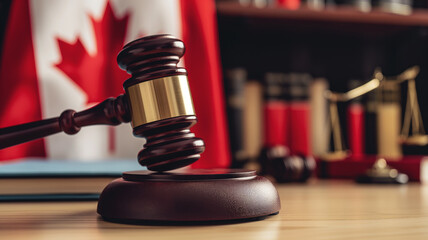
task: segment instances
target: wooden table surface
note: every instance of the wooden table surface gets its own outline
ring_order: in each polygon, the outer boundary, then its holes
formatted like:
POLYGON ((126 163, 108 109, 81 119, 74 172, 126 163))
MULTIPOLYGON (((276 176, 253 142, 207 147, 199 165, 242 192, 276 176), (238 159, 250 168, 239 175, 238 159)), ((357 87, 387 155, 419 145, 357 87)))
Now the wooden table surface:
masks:
POLYGON ((96 213, 96 202, 49 202, 27 203, 0 203, 0 239, 126 239, 219 239, 224 240, 259 239, 359 239, 428 239, 428 185, 412 184, 401 186, 385 186, 357 185, 351 182, 316 181, 306 185, 278 185, 277 188, 281 198, 282 208, 281 213, 261 221, 225 225, 197 226, 153 226, 125 225, 107 222, 103 221, 96 213))

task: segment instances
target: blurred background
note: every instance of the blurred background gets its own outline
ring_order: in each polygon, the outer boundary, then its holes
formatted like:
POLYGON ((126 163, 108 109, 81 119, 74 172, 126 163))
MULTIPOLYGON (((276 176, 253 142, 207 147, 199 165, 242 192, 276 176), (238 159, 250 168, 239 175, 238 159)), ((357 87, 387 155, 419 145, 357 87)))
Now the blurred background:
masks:
MULTIPOLYGON (((199 1, 193 0, 127 1, 103 0, 91 1, 7 0, 0 3, 0 44, 1 48, 0 83, 0 128, 57 116, 65 109, 83 110, 109 97, 115 97, 123 92, 121 85, 128 77, 115 63, 116 56, 124 44, 136 38, 153 34, 170 33, 184 40, 187 50, 182 64, 188 69, 191 90, 199 123, 192 130, 206 142, 207 150, 193 167, 230 167, 255 169, 266 174, 281 175, 290 168, 284 160, 294 156, 312 172, 312 160, 317 163, 318 177, 354 177, 369 167, 377 157, 383 157, 392 162, 410 162, 401 165, 417 167, 410 179, 418 181, 421 163, 428 151, 428 141, 423 124, 428 117, 428 96, 423 91, 427 89, 428 57, 428 0, 237 0, 199 1), (363 95, 344 101, 331 100, 327 93, 344 93, 365 84, 375 78, 383 81, 379 86, 363 95), (401 79, 398 75, 414 66, 418 66, 415 77, 401 79), (336 164, 341 164, 339 174, 335 169, 336 164), (272 168, 280 169, 280 173, 272 173, 272 168), (282 159, 281 165, 271 159, 282 159)), ((0 151, 1 161, 34 158, 57 160, 89 161, 123 159, 135 159, 145 140, 134 138, 129 124, 116 127, 99 126, 86 128, 74 136, 60 134, 0 151)))
POLYGON ((414 172, 419 175, 420 160, 427 152, 425 129, 414 121, 421 123, 428 117, 427 105, 428 100, 424 90, 426 85, 427 59, 427 1, 357 0, 341 1, 297 0, 255 1, 217 1, 220 47, 226 93, 230 137, 233 163, 239 166, 263 167, 263 158, 268 158, 274 166, 272 154, 276 156, 314 156, 317 163, 317 172, 319 177, 336 178, 353 178, 365 171, 376 158, 384 157, 400 170, 395 164, 412 165, 415 160, 418 169, 414 172), (342 101, 335 101, 327 97, 328 92, 343 93, 356 88, 374 79, 376 71, 384 77, 380 86, 359 97, 342 101), (399 74, 414 66, 419 66, 420 70, 415 79, 400 80, 399 74), (286 147, 280 151, 268 151, 278 145, 286 147), (409 103, 409 98, 418 103, 419 108, 409 103), (410 82, 415 82, 417 86, 413 91, 410 82), (413 135, 420 140, 411 141, 413 135), (406 113, 414 117, 405 117, 406 113))

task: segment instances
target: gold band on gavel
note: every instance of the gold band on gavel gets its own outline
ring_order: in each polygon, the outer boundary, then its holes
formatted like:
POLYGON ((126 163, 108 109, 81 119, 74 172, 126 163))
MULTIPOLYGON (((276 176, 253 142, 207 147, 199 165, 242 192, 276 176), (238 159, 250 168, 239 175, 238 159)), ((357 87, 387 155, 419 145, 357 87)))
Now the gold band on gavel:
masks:
POLYGON ((126 90, 130 101, 132 125, 134 128, 147 123, 169 118, 180 116, 195 115, 193 104, 188 83, 187 76, 180 75, 178 76, 174 76, 155 79, 139 83, 129 87, 126 90))

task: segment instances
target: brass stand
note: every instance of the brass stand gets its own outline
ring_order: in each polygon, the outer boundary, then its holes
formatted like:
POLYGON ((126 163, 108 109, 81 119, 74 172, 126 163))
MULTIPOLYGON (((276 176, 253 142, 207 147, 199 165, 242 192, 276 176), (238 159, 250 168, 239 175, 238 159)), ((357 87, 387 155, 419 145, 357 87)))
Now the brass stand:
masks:
POLYGON ((403 125, 401 132, 400 143, 402 144, 423 146, 428 144, 428 136, 425 131, 417 98, 415 79, 419 72, 419 68, 417 65, 406 70, 397 76, 385 78, 380 69, 376 69, 374 73, 374 78, 368 82, 356 88, 344 93, 339 93, 328 91, 326 91, 325 96, 329 101, 329 112, 331 128, 331 132, 333 139, 333 151, 320 156, 322 160, 330 161, 341 160, 345 159, 349 154, 345 146, 342 135, 337 104, 339 102, 346 102, 361 96, 379 87, 382 87, 384 82, 388 81, 388 84, 400 84, 406 81, 408 82, 408 91, 405 115, 403 125), (411 125, 412 129, 412 135, 409 134, 411 125))
POLYGON ((417 97, 415 78, 419 71, 419 68, 415 67, 413 70, 413 75, 409 76, 408 83, 407 100, 403 126, 401 133, 401 143, 408 145, 415 145, 424 146, 428 144, 428 135, 426 135, 420 110, 417 97), (409 136, 410 124, 412 127, 412 134, 413 135, 409 136))
POLYGON ((329 112, 331 128, 333 139, 333 144, 334 150, 321 156, 321 159, 328 161, 342 160, 346 158, 349 154, 345 147, 343 139, 342 141, 342 136, 340 123, 337 105, 338 102, 346 102, 361 96, 379 87, 380 83, 383 78, 380 71, 376 71, 374 79, 360 86, 345 93, 337 93, 329 91, 325 92, 325 96, 329 101, 329 112))
POLYGON ((390 167, 387 163, 385 159, 379 157, 373 165, 372 168, 368 169, 365 174, 361 175, 355 180, 360 183, 379 183, 388 184, 390 183, 403 184, 407 183, 409 179, 407 175, 406 174, 400 173, 395 169, 390 167))
POLYGON ((406 81, 408 82, 407 98, 406 105, 404 120, 401 132, 401 137, 400 143, 408 145, 413 145, 424 146, 428 144, 428 136, 425 131, 418 102, 417 95, 415 79, 419 73, 420 69, 419 66, 415 66, 406 70, 402 73, 394 77, 388 77, 385 81, 394 84, 400 84, 406 81), (409 134, 410 130, 410 126, 412 126, 412 135, 409 134))

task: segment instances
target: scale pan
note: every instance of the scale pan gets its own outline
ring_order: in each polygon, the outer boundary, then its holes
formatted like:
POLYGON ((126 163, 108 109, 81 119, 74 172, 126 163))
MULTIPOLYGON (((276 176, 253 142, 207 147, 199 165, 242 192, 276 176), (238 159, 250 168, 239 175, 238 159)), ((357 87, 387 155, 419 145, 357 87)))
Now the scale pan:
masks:
POLYGON ((423 146, 428 145, 428 135, 415 135, 407 137, 402 137, 401 139, 401 143, 406 145, 410 145, 423 146))

